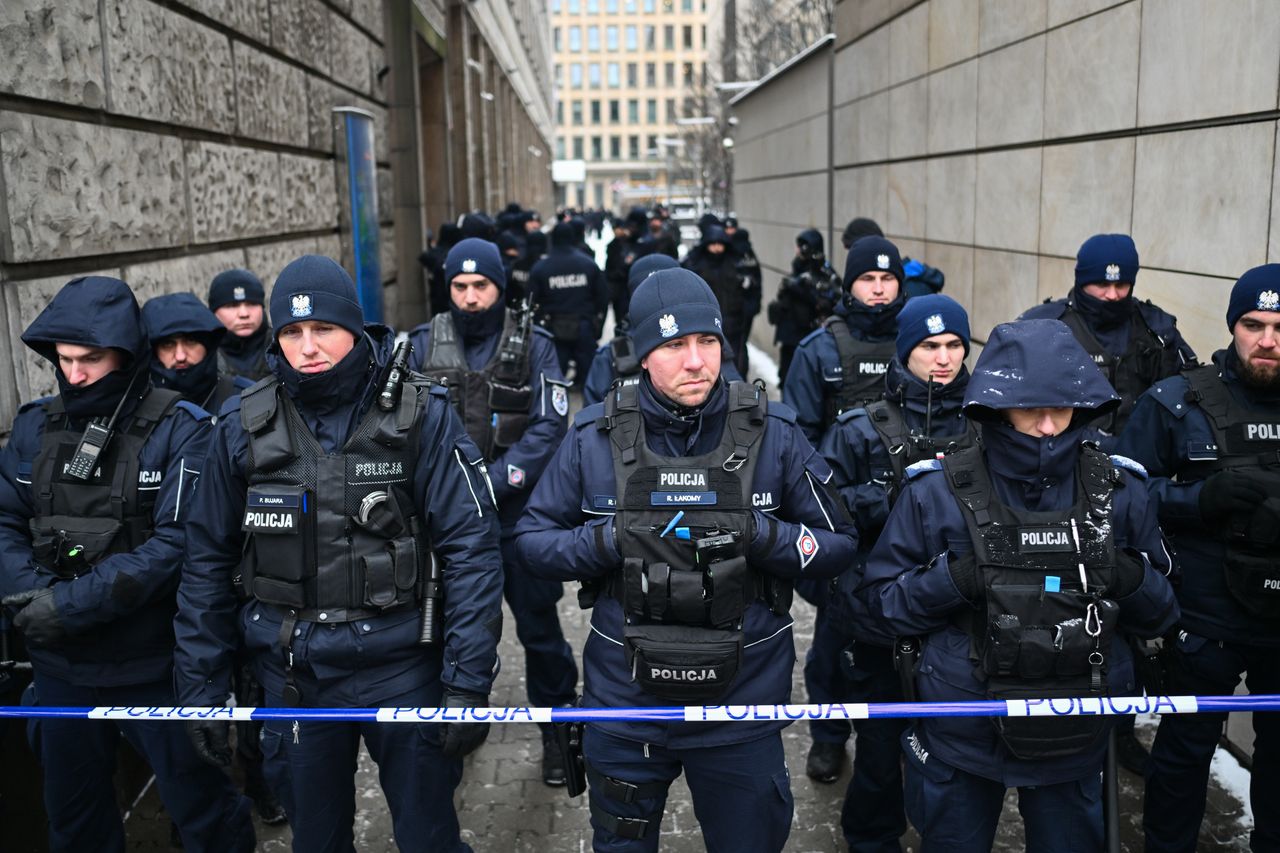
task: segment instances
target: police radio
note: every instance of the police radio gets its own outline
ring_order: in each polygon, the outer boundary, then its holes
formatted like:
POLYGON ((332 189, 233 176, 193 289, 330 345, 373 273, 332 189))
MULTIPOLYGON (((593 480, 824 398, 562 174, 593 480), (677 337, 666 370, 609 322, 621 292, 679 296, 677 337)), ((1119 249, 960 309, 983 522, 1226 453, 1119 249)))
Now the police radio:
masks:
POLYGON ((76 479, 87 481, 92 476, 102 452, 111 439, 115 425, 125 402, 129 399, 135 385, 145 368, 139 368, 135 372, 129 384, 109 419, 99 417, 91 420, 85 430, 74 454, 65 469, 65 473, 76 479))

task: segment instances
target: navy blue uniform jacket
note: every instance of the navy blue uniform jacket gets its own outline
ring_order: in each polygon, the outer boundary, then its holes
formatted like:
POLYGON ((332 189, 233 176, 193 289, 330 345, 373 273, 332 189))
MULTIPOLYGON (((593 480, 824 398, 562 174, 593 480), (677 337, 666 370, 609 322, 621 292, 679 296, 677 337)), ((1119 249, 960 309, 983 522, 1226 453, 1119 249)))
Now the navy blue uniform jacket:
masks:
MULTIPOLYGON (((760 440, 753 492, 753 532, 746 557, 756 569, 786 578, 832 577, 850 564, 857 547, 856 531, 827 487, 832 472, 795 426, 793 413, 785 406, 771 402, 764 434, 760 440), (820 548, 810 563, 802 570, 797 543, 804 527, 812 532, 820 548), (767 516, 777 523, 775 535, 770 536, 767 516)), ((617 494, 608 434, 595 426, 605 410, 598 404, 579 412, 567 437, 540 482, 516 530, 518 555, 533 575, 556 580, 595 580, 622 567, 613 532, 613 508, 617 494)), ((777 616, 758 600, 747 607, 744 623, 746 647, 740 673, 723 704, 781 703, 789 701, 795 655, 790 616, 777 616)), ((620 602, 602 595, 594 607, 590 632, 583 656, 585 705, 613 707, 664 705, 633 683, 622 644, 623 618, 620 602)), ((650 449, 667 456, 706 453, 718 444, 724 425, 728 394, 719 386, 699 417, 681 419, 657 403, 645 380, 640 395, 650 449)), ((702 747, 749 741, 783 728, 783 721, 720 724, 608 723, 600 726, 611 733, 634 740, 677 747, 702 747)))
MULTIPOLYGON (((320 695, 305 697, 318 703, 370 705, 436 680, 458 690, 487 695, 495 674, 502 584, 497 517, 479 455, 441 389, 433 389, 422 417, 420 451, 413 479, 413 501, 443 566, 445 592, 443 640, 433 647, 417 646, 419 615, 416 609, 340 624, 299 622, 293 646, 296 664, 310 668, 320 683, 320 695)), ((238 396, 224 406, 214 432, 187 531, 188 545, 178 597, 176 673, 179 698, 187 705, 222 705, 230 691, 234 656, 240 641, 255 656, 256 670, 268 693, 279 695, 284 685, 280 639, 281 611, 252 599, 239 604, 231 583, 240 563, 244 539, 241 529, 247 494, 247 437, 240 420, 238 396)), ((320 415, 299 404, 299 413, 328 453, 338 449, 381 389, 362 373, 353 383, 364 391, 320 415)), ((384 327, 368 327, 377 366, 384 366, 390 355, 391 335, 384 327)))

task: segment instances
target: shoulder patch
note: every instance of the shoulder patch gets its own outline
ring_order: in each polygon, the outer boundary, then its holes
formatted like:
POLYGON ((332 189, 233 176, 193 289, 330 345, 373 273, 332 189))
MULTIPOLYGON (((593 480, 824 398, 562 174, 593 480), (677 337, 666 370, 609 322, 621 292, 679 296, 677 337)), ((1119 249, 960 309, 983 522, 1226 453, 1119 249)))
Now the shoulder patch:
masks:
POLYGON ((1134 460, 1124 456, 1113 453, 1110 457, 1112 464, 1118 468, 1122 468, 1131 472, 1144 480, 1148 478, 1148 472, 1142 464, 1134 460))
POLYGON ((1185 401, 1189 386, 1187 380, 1182 376, 1173 376, 1157 383, 1148 390, 1144 396, 1149 396, 1153 399, 1177 419, 1182 419, 1194 408, 1199 408, 1185 401))
POLYGON ((941 461, 936 459, 926 459, 908 466, 903 472, 908 480, 914 479, 928 472, 937 471, 941 471, 943 466, 941 461))

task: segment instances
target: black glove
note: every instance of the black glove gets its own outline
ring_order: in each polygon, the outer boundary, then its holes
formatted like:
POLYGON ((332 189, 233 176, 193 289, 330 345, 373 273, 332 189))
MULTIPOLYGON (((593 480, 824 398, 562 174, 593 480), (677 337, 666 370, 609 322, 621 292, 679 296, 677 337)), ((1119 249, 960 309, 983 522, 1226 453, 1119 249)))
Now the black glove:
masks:
POLYGON ((1270 496, 1280 496, 1280 479, 1275 475, 1253 470, 1239 469, 1227 469, 1209 476, 1203 483, 1199 496, 1199 507, 1202 518, 1206 521, 1216 521, 1233 515, 1248 516, 1270 496))
MULTIPOLYGON (((460 759, 479 748, 486 740, 490 727, 488 723, 444 723, 442 750, 446 757, 452 759, 460 759)), ((488 695, 471 693, 446 689, 442 705, 447 708, 477 708, 488 707, 488 695)))
POLYGON ((1114 600, 1124 598, 1136 592, 1143 582, 1145 577, 1145 560, 1140 554, 1132 549, 1126 548, 1116 550, 1116 561, 1114 579, 1106 593, 1107 597, 1114 600))
POLYGON ((54 592, 52 588, 37 588, 6 596, 0 603, 16 612, 13 623, 23 634, 28 643, 38 646, 55 646, 64 640, 67 634, 54 599, 54 592))
POLYGON ((959 593, 971 604, 977 604, 983 597, 983 585, 976 561, 972 553, 958 555, 954 552, 948 552, 948 568, 951 578, 959 593))
POLYGON ((230 723, 216 720, 190 720, 185 723, 187 734, 200 758, 215 767, 225 768, 230 766, 232 759, 232 753, 229 741, 230 723))

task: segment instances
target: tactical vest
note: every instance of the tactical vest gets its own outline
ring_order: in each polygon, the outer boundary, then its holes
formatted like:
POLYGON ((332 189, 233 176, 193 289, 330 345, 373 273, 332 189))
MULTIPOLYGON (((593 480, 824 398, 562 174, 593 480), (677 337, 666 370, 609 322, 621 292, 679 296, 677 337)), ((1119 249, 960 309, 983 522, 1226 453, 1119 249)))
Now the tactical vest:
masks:
POLYGON ((66 467, 78 448, 83 430, 72 428, 61 396, 45 404, 45 424, 41 447, 33 466, 31 482, 36 511, 30 522, 34 560, 63 579, 77 578, 110 555, 132 551, 152 537, 154 508, 164 472, 141 471, 140 453, 153 431, 182 397, 176 391, 151 388, 117 430, 98 459, 94 471, 86 481, 67 475, 66 467))
POLYGON ((1121 398, 1120 406, 1094 425, 1111 435, 1119 435, 1127 422, 1139 397, 1158 381, 1177 372, 1176 352, 1169 350, 1167 342, 1150 328, 1136 304, 1133 310, 1127 348, 1120 356, 1112 356, 1097 339, 1080 313, 1069 301, 1061 319, 1104 374, 1121 398))
POLYGON ((221 375, 242 376, 252 381, 256 381, 268 375, 271 371, 266 359, 266 347, 259 350, 256 358, 248 371, 241 370, 227 358, 224 352, 220 348, 217 354, 218 366, 218 373, 221 375))
MULTIPOLYGON (((942 463, 951 492, 960 504, 985 589, 981 610, 963 613, 959 620, 971 637, 971 656, 985 672, 990 698, 1011 699, 1099 696, 1108 695, 1107 661, 1120 610, 1105 594, 1115 583, 1112 494, 1121 477, 1105 454, 1088 444, 1082 446, 1076 473, 1076 503, 1067 510, 1042 512, 1012 509, 997 499, 980 445, 945 456, 942 463)), ((1096 747, 1110 729, 1106 718, 1082 716, 1063 718, 992 718, 1002 740, 1011 753, 1020 759, 1039 759, 1073 755, 1096 747)))
POLYGON ((232 397, 237 395, 241 389, 238 386, 233 375, 225 373, 220 373, 214 386, 200 406, 216 418, 224 403, 232 397))
POLYGON ((499 344, 493 356, 481 370, 472 370, 468 364, 450 312, 442 312, 433 318, 428 352, 420 372, 448 387, 450 400, 459 414, 469 435, 490 463, 519 440, 527 426, 534 392, 531 384, 530 355, 533 333, 519 312, 510 309, 506 314, 499 344))
POLYGON ((390 412, 373 405, 339 451, 331 454, 322 448, 274 377, 268 377, 241 393, 241 423, 248 435, 248 489, 242 529, 247 534, 240 579, 245 594, 288 610, 290 629, 295 619, 328 623, 344 622, 411 607, 422 598, 429 543, 413 508, 413 471, 419 452, 419 425, 428 391, 420 376, 405 382, 398 405, 390 412))
POLYGON ((896 352, 895 341, 872 342, 855 339, 849 331, 847 324, 841 316, 831 316, 823 323, 834 338, 841 366, 842 376, 839 390, 825 398, 826 417, 824 423, 831 424, 840 413, 854 408, 863 407, 881 398, 884 392, 885 373, 896 352))
POLYGON ((619 382, 624 385, 633 385, 638 383, 641 371, 640 362, 635 353, 634 344, 629 335, 618 335, 609 342, 609 354, 613 369, 614 383, 619 382))
POLYGON ((750 535, 752 485, 766 418, 767 398, 758 387, 741 382, 728 385, 728 410, 720 443, 711 453, 684 457, 660 456, 648 448, 636 385, 624 386, 609 395, 598 428, 609 434, 618 499, 614 528, 624 567, 609 578, 603 592, 620 600, 625 617, 624 642, 633 677, 644 690, 664 700, 683 703, 715 700, 730 689, 742 662, 744 613, 751 602, 760 598, 778 615, 790 611, 790 583, 753 570, 745 557, 750 535))
POLYGON ((873 472, 873 476, 884 481, 888 487, 891 505, 895 500, 903 485, 906 468, 914 463, 952 453, 975 444, 976 432, 970 423, 963 434, 948 436, 930 436, 910 429, 906 423, 899 405, 886 400, 881 400, 867 405, 866 411, 871 424, 880 438, 887 452, 891 469, 881 472, 873 472))
MULTIPOLYGON (((1202 479, 1217 471, 1242 468, 1262 469, 1280 473, 1280 415, 1253 411, 1237 401, 1226 386, 1216 365, 1205 365, 1184 372, 1189 388, 1185 402, 1196 405, 1204 412, 1213 432, 1214 445, 1190 448, 1190 466, 1178 476, 1179 481, 1202 479)), ((1243 609, 1257 617, 1280 618, 1280 561, 1275 542, 1255 542, 1247 534, 1247 518, 1237 513, 1222 531, 1226 544, 1226 553, 1223 567, 1227 588, 1243 609)))

